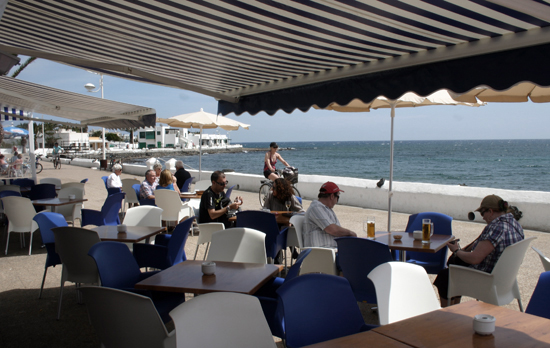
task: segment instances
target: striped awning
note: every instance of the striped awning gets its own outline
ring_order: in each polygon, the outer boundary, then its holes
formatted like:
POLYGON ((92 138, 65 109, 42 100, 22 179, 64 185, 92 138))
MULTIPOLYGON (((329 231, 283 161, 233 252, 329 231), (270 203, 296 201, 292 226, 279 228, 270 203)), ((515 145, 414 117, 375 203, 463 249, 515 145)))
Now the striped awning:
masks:
POLYGON ((550 64, 546 63, 550 52, 550 4, 543 0, 390 0, 373 1, 327 0, 244 0, 189 0, 129 1, 119 0, 53 1, 9 0, 0 22, 0 50, 48 59, 114 75, 191 90, 220 99, 219 110, 222 114, 265 111, 272 114, 279 110, 291 112, 297 108, 306 112, 313 104, 322 108, 333 102, 343 105, 356 98, 368 102, 381 95, 394 99, 409 91, 425 96, 444 87, 460 94, 482 84, 495 89, 505 89, 519 82, 528 81, 543 86, 550 86, 550 64))
POLYGON ((111 129, 120 128, 137 128, 154 126, 156 121, 156 111, 153 109, 70 92, 36 84, 25 81, 4 76, 0 76, 0 101, 2 120, 6 117, 13 118, 12 114, 18 115, 17 120, 28 120, 28 112, 39 113, 79 121, 73 126, 97 126, 111 129))

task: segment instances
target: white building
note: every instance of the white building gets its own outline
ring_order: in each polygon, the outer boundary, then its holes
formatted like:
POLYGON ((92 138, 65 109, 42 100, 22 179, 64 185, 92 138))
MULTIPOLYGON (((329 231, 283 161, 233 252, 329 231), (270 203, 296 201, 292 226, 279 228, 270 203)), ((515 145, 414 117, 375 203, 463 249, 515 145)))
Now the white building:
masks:
POLYGON ((182 141, 182 139, 187 139, 188 133, 188 129, 174 128, 163 126, 157 126, 154 128, 152 127, 142 128, 135 131, 139 148, 168 148, 185 147, 186 141, 182 141))
MULTIPOLYGON (((83 150, 89 148, 90 139, 88 133, 78 133, 72 130, 64 129, 58 129, 53 135, 54 139, 58 142, 61 147, 66 148, 70 147, 74 149, 79 149, 83 150)), ((42 134, 38 135, 37 136, 38 147, 44 147, 44 138, 42 134)))

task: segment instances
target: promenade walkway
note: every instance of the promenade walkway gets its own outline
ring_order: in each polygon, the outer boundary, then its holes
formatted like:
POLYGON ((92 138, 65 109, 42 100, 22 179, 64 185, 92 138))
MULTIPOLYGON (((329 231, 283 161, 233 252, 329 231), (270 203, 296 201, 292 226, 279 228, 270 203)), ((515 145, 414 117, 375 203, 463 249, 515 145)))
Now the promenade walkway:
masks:
MULTIPOLYGON (((46 256, 45 249, 41 249, 40 233, 35 233, 33 244, 33 256, 27 256, 28 248, 20 249, 19 238, 11 238, 8 255, 0 254, 0 346, 5 347, 98 347, 99 343, 93 328, 89 323, 85 306, 77 304, 75 287, 68 282, 64 293, 61 320, 55 320, 58 302, 61 267, 49 268, 42 300, 38 297, 46 256)), ((106 196, 106 192, 101 176, 108 175, 108 172, 67 165, 60 170, 54 170, 51 163, 43 162, 45 168, 38 178, 53 177, 60 178, 64 183, 89 179, 86 185, 86 208, 100 209, 106 196)), ((386 230, 387 212, 347 206, 337 205, 335 210, 343 226, 357 232, 359 236, 367 236, 362 230, 362 223, 368 214, 376 217, 376 230, 386 230)), ((536 253, 529 249, 522 265, 518 279, 524 305, 528 303, 539 276, 543 268, 536 253)), ((483 228, 484 224, 454 220, 453 225, 453 234, 462 240, 463 246, 476 238, 483 228)), ((525 230, 526 237, 537 236, 536 240, 531 244, 550 256, 550 234, 536 231, 525 230)), ((259 209, 258 192, 235 191, 232 195, 241 195, 244 199, 243 209, 259 209)), ((393 230, 404 230, 409 214, 394 213, 392 219, 393 230)), ((186 246, 187 257, 193 257, 198 236, 190 236, 186 246)), ((375 323, 377 318, 370 310, 368 305, 361 306, 366 322, 375 323)), ((6 233, 4 228, 0 238, 0 250, 5 250, 6 233)), ((518 310, 517 302, 513 302, 505 307, 518 310)), ((123 174, 121 178, 133 178, 136 176, 123 174)), ((305 200, 304 205, 306 209, 312 201, 305 200)), ((202 258, 203 247, 197 256, 202 258)))

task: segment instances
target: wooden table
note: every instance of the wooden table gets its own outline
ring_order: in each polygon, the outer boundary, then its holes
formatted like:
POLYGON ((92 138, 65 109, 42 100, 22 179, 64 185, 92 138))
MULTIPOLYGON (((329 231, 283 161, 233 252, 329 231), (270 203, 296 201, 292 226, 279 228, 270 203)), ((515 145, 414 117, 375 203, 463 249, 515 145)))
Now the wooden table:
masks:
POLYGON ((500 348, 535 347, 550 347, 550 320, 501 307, 477 301, 470 301, 376 328, 370 331, 344 337, 309 346, 317 348, 377 347, 381 346, 394 347, 390 344, 402 344, 395 347, 407 347, 430 348, 440 347, 445 348, 483 348, 496 347, 500 348), (478 314, 488 314, 496 317, 496 328, 494 334, 487 336, 480 336, 473 331, 473 317, 478 314), (373 335, 374 333, 384 336, 392 341, 384 341, 373 335))
POLYGON ((303 348, 345 348, 365 347, 404 348, 410 348, 410 346, 393 339, 377 333, 371 330, 363 333, 347 336, 332 340, 310 345, 303 348))
POLYGON ((196 193, 192 194, 190 194, 180 193, 180 198, 185 199, 200 199, 202 196, 202 194, 200 195, 196 193))
POLYGON ((73 200, 66 198, 49 198, 47 199, 43 199, 35 200, 31 201, 33 205, 38 206, 47 206, 54 207, 54 208, 51 210, 55 212, 55 207, 59 206, 73 204, 82 203, 86 201, 88 201, 88 199, 71 199, 73 200))
POLYGON ((402 261, 406 260, 405 252, 408 251, 435 253, 437 252, 446 246, 448 242, 453 240, 456 238, 451 235, 446 235, 436 234, 432 235, 430 244, 423 244, 421 240, 415 240, 413 237, 413 233, 401 232, 391 232, 383 231, 385 232, 375 232, 375 241, 388 245, 391 250, 398 250, 400 253, 400 260, 402 261), (402 237, 400 241, 393 238, 393 235, 401 235, 402 237))
POLYGON ((501 307, 477 301, 469 301, 394 323, 377 328, 373 331, 414 347, 455 347, 459 348, 480 347, 497 347, 501 348, 512 347, 550 347, 550 320, 501 307), (473 331, 473 317, 478 314, 488 314, 496 317, 496 328, 494 334, 487 336, 480 336, 473 331))
POLYGON ((223 262, 216 261, 216 271, 214 275, 207 276, 202 274, 201 267, 202 261, 188 260, 173 266, 140 282, 135 285, 135 289, 140 289, 172 292, 201 294, 213 292, 232 292, 248 294, 253 294, 272 277, 282 270, 283 265, 249 263, 223 262))
POLYGON ((103 241, 115 241, 129 243, 136 243, 140 241, 145 240, 148 244, 151 237, 162 232, 166 231, 166 227, 158 227, 136 226, 127 226, 127 231, 124 233, 118 233, 116 225, 105 225, 92 228, 92 230, 97 232, 99 237, 103 241))

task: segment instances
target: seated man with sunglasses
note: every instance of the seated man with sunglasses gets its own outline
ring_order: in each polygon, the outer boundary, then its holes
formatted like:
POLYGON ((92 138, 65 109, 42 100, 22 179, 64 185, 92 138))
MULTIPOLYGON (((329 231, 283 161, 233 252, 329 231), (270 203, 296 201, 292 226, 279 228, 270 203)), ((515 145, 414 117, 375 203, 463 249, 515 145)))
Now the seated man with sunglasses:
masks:
POLYGON ((348 236, 357 237, 356 233, 341 226, 339 221, 332 208, 338 203, 340 192, 344 192, 333 182, 326 182, 321 186, 317 201, 312 202, 305 215, 303 229, 303 235, 304 247, 323 247, 337 249, 337 244, 334 239, 339 237, 348 236))
POLYGON ((230 200, 226 199, 224 190, 227 183, 226 178, 224 173, 220 171, 216 171, 212 173, 211 178, 212 185, 203 193, 199 208, 199 223, 220 222, 224 223, 226 228, 230 227, 229 217, 226 214, 231 210, 238 209, 241 204, 242 206, 243 200, 239 195, 232 204, 230 200))

